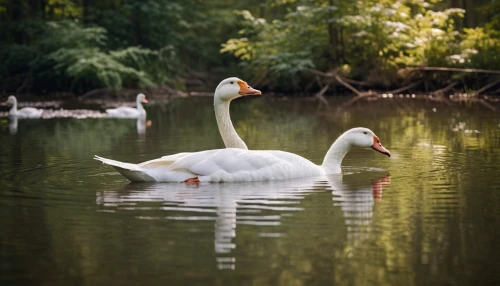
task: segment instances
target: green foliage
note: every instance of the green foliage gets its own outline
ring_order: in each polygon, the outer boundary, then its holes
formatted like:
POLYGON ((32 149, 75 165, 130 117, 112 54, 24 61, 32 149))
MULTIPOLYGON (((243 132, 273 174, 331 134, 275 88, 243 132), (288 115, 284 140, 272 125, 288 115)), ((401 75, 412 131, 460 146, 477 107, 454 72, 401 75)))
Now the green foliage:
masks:
POLYGON ((94 1, 58 0, 42 1, 20 0, 2 0, 0 6, 0 91, 31 91, 36 93, 65 92, 82 93, 95 88, 152 87, 167 84, 180 88, 212 89, 221 78, 228 76, 243 76, 254 85, 285 91, 303 91, 316 80, 308 70, 312 68, 327 71, 342 69, 342 75, 367 82, 373 86, 395 86, 401 83, 397 70, 410 66, 441 66, 498 69, 500 65, 499 55, 500 1, 476 0, 477 8, 470 13, 458 8, 449 9, 451 1, 429 0, 251 0, 247 1, 231 0, 204 1, 200 0, 110 0, 94 1), (484 12, 476 28, 469 19, 479 11, 484 12), (193 85, 203 83, 203 88, 193 85))
POLYGON ((457 24, 464 16, 465 10, 457 8, 433 10, 434 5, 440 1, 407 0, 361 1, 348 2, 344 1, 315 0, 311 1, 274 1, 278 4, 288 5, 289 11, 280 19, 268 21, 254 17, 249 11, 239 11, 244 29, 240 31, 240 37, 229 39, 222 47, 221 52, 231 53, 243 61, 247 62, 246 66, 254 73, 269 74, 272 82, 280 84, 289 81, 301 81, 309 75, 305 72, 308 68, 315 67, 321 70, 331 70, 347 66, 351 77, 362 79, 376 85, 398 85, 397 71, 401 68, 411 66, 447 66, 476 67, 496 69, 500 67, 498 60, 498 50, 499 34, 487 24, 486 27, 460 30, 457 24))
POLYGON ((500 32, 488 24, 484 27, 470 28, 463 29, 465 33, 460 44, 461 53, 450 57, 454 64, 461 66, 473 68, 492 69, 498 69, 500 66, 500 32))
MULTIPOLYGON (((32 59, 24 68, 36 73, 33 84, 37 85, 37 80, 43 81, 47 77, 51 78, 55 77, 63 79, 62 84, 66 86, 69 81, 71 89, 87 90, 92 88, 105 87, 116 89, 124 87, 148 87, 167 82, 171 79, 177 61, 172 47, 168 46, 158 50, 154 50, 138 47, 128 47, 124 49, 106 50, 108 40, 107 32, 104 28, 95 26, 85 27, 77 21, 67 21, 47 22, 44 32, 27 48, 21 45, 22 49, 18 51, 20 45, 14 45, 7 49, 8 53, 4 55, 8 63, 15 62, 17 58, 32 59)), ((67 88, 60 86, 56 86, 61 91, 67 88)))
POLYGON ((43 60, 53 62, 55 71, 61 72, 73 80, 90 82, 93 86, 104 86, 117 89, 126 86, 135 86, 146 87, 154 85, 152 75, 148 73, 149 66, 153 66, 158 63, 168 60, 164 58, 160 59, 158 51, 154 51, 138 47, 131 47, 121 50, 109 51, 105 51, 101 48, 106 46, 107 37, 106 30, 100 27, 92 27, 84 28, 77 23, 71 22, 63 23, 49 23, 48 39, 59 39, 59 42, 54 44, 58 49, 43 57, 43 60))

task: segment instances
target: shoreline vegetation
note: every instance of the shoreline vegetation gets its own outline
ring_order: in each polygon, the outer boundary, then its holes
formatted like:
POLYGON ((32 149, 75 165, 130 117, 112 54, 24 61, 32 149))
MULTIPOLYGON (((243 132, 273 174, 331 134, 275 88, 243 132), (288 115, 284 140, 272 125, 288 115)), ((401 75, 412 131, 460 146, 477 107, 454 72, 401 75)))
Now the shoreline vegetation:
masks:
POLYGON ((347 106, 361 99, 393 95, 424 94, 443 101, 451 100, 449 95, 479 102, 487 107, 492 97, 500 95, 500 1, 442 0, 362 0, 358 1, 336 0, 284 1, 278 0, 252 1, 207 1, 127 0, 123 1, 57 0, 46 1, 6 0, 0 4, 0 25, 3 32, 0 38, 0 94, 29 94, 44 98, 78 98, 82 100, 101 98, 128 98, 143 90, 151 96, 167 94, 171 97, 211 95, 220 79, 236 75, 267 94, 312 96, 328 107, 325 95, 354 95, 347 106))

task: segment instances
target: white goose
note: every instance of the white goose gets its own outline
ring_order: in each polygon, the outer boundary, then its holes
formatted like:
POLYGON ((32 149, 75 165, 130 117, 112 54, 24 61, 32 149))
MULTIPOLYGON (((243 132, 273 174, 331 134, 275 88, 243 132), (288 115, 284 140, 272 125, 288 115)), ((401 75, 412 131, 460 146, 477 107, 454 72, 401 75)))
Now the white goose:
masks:
MULTIPOLYGON (((230 118, 230 102, 234 99, 244 96, 253 95, 261 95, 260 91, 252 88, 244 81, 236 77, 230 77, 220 82, 215 91, 214 96, 214 109, 218 128, 226 148, 237 148, 247 150, 249 149, 241 138, 240 138, 235 129, 230 118)), ((185 152, 172 155, 163 156, 161 159, 165 160, 174 161, 178 160, 183 157, 194 153, 189 152, 185 152)))
POLYGON ((244 81, 235 77, 231 77, 220 82, 215 91, 214 98, 214 109, 218 127, 222 138, 226 148, 231 148, 248 149, 245 143, 238 135, 232 124, 229 111, 230 103, 233 99, 243 96, 254 95, 261 95, 260 91, 252 88, 244 81))
POLYGON ((145 118, 146 116, 146 112, 142 104, 142 103, 146 103, 148 102, 145 95, 141 93, 139 93, 136 98, 136 102, 137 108, 129 107, 124 106, 113 109, 106 109, 106 113, 111 117, 116 118, 145 118))
POLYGON ((317 165, 298 155, 289 152, 279 151, 244 150, 235 148, 220 149, 189 153, 191 154, 181 153, 137 164, 125 163, 96 156, 95 159, 112 166, 130 181, 139 182, 185 182, 189 183, 208 182, 253 181, 262 181, 299 178, 341 173, 341 163, 344 157, 352 147, 372 148, 390 157, 390 152, 381 145, 377 136, 370 130, 366 128, 353 128, 341 135, 332 145, 326 155, 322 165, 317 165))
POLYGON ((8 97, 7 101, 2 104, 7 105, 12 105, 11 109, 9 111, 9 115, 10 117, 23 118, 40 118, 42 115, 44 111, 43 109, 39 109, 31 107, 26 107, 18 110, 17 107, 17 100, 15 96, 12 95, 8 97))

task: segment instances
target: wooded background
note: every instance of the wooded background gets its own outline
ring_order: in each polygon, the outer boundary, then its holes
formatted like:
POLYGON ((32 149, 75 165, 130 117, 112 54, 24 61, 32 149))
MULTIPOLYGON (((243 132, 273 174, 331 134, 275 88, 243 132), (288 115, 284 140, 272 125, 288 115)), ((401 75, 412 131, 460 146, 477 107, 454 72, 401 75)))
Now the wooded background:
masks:
POLYGON ((212 90, 221 79, 230 76, 238 76, 267 91, 314 93, 323 87, 314 70, 338 74, 360 88, 388 89, 402 86, 422 78, 426 84, 419 89, 443 87, 456 81, 462 90, 475 90, 498 79, 499 74, 422 71, 408 71, 407 67, 443 67, 493 70, 500 69, 500 0, 451 0, 445 1, 425 0, 272 0, 262 1, 210 0, 0 0, 0 92, 29 92, 37 94, 68 93, 80 95, 95 89, 152 88, 165 86, 181 90, 212 90))

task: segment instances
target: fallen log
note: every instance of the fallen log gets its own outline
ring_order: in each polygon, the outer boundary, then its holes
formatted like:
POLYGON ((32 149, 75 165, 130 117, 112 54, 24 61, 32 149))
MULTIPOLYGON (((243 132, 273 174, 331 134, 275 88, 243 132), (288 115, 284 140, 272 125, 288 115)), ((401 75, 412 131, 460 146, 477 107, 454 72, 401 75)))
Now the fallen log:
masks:
POLYGON ((445 71, 456 72, 477 73, 483 73, 500 74, 500 70, 493 70, 477 69, 459 68, 439 67, 408 67, 401 70, 412 71, 445 71))

